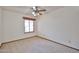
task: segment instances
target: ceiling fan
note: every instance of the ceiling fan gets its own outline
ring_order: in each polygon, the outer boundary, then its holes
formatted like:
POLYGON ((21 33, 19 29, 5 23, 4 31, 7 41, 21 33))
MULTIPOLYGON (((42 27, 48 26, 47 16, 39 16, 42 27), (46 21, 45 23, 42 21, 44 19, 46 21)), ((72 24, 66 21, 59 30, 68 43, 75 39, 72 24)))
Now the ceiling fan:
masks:
POLYGON ((32 8, 32 13, 34 17, 28 16, 23 17, 23 19, 35 20, 35 17, 43 14, 44 11, 45 13, 46 9, 41 9, 40 7, 34 6, 32 8))
POLYGON ((33 6, 32 8, 33 12, 32 10, 33 17, 34 16, 42 15, 43 13, 44 11, 45 13, 46 9, 41 9, 41 8, 37 6, 33 6))

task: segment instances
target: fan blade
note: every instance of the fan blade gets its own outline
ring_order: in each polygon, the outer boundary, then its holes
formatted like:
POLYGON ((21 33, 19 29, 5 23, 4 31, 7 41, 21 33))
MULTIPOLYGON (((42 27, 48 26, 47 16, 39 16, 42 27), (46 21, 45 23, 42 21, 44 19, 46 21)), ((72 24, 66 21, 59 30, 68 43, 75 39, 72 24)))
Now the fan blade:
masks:
POLYGON ((42 15, 42 13, 39 13, 39 15, 42 15))
POLYGON ((38 10, 39 12, 42 11, 46 11, 46 9, 41 9, 43 10, 38 10))

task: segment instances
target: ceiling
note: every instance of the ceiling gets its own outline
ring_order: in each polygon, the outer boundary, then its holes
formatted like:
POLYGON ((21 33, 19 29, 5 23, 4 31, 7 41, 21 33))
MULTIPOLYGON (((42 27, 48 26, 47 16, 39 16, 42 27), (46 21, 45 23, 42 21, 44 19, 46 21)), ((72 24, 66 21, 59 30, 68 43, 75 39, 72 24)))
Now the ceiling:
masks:
MULTIPOLYGON (((5 9, 18 12, 21 13, 29 15, 28 14, 30 15, 32 11, 32 6, 2 6, 3 9, 5 9)), ((48 10, 45 12, 48 13, 49 13, 58 9, 62 8, 64 6, 40 6, 40 8, 48 10)))
MULTIPOLYGON (((0 6, 2 8, 5 10, 8 10, 13 11, 27 15, 32 15, 32 6, 0 6)), ((67 7, 65 8, 71 8, 71 9, 79 12, 79 6, 74 6, 76 7, 72 6, 68 7, 70 6, 66 7, 68 6, 38 6, 42 9, 46 9, 47 11, 44 13, 50 13, 61 8, 67 7)))

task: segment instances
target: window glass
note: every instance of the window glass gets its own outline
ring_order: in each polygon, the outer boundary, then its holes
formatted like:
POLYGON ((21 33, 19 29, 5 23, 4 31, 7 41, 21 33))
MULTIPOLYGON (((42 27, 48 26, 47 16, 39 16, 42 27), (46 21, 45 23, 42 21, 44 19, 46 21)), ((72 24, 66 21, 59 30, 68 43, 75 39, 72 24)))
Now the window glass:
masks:
POLYGON ((24 23, 25 27, 25 32, 33 32, 34 30, 33 26, 34 28, 34 21, 32 20, 26 20, 24 21, 25 25, 24 23))
POLYGON ((30 20, 30 31, 33 31, 33 22, 34 21, 30 20))

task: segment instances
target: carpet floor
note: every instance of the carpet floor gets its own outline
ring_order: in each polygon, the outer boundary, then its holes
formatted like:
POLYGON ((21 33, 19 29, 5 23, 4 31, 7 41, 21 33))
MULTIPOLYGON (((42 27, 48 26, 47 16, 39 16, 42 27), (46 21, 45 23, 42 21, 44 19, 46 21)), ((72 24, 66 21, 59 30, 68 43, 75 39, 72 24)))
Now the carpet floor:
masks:
POLYGON ((79 51, 76 50, 62 45, 49 41, 42 38, 36 37, 33 37, 29 38, 16 41, 3 44, 1 48, 0 49, 0 53, 78 53, 79 51))

